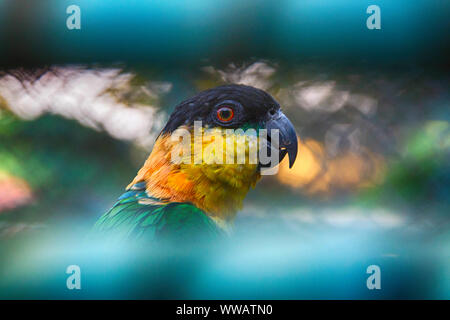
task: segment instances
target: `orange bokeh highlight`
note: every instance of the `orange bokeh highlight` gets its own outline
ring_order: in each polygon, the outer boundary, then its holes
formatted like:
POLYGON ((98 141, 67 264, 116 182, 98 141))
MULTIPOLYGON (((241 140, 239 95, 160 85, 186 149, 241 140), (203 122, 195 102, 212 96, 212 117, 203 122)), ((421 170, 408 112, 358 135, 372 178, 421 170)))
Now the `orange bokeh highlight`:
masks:
POLYGON ((31 202, 33 198, 31 189, 25 180, 15 177, 3 172, 0 172, 0 212, 13 209, 17 207, 25 205, 31 202))
POLYGON ((294 165, 290 170, 286 161, 281 162, 277 178, 282 183, 310 195, 323 195, 328 196, 340 191, 354 191, 380 183, 381 183, 385 169, 385 162, 383 157, 366 149, 362 149, 357 152, 347 151, 335 157, 329 157, 322 143, 312 139, 307 139, 304 141, 298 140, 299 148, 299 153, 294 165))

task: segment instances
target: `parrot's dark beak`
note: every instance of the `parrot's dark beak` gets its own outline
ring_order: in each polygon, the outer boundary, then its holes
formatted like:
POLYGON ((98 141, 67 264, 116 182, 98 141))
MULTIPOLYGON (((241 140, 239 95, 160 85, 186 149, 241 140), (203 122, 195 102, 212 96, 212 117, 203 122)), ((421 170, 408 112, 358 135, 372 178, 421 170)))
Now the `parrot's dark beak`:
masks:
POLYGON ((281 162, 288 153, 289 160, 289 168, 292 167, 296 159, 298 150, 297 135, 294 127, 290 120, 280 110, 272 116, 266 123, 266 127, 268 134, 268 139, 272 147, 276 149, 276 144, 272 136, 272 130, 277 130, 279 133, 279 143, 278 147, 279 153, 279 162, 281 162))

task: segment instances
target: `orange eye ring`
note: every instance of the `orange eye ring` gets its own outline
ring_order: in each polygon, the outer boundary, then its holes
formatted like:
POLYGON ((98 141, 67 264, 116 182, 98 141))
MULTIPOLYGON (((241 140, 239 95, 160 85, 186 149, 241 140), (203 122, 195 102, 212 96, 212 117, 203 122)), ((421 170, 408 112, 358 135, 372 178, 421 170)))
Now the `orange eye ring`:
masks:
POLYGON ((232 108, 226 106, 219 108, 217 111, 217 118, 222 122, 230 122, 234 117, 234 112, 232 108))

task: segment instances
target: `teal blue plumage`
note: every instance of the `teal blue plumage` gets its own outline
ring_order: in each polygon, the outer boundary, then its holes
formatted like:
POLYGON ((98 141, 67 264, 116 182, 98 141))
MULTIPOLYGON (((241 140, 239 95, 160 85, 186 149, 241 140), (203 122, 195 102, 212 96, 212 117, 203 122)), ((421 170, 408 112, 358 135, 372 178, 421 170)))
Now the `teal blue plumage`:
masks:
POLYGON ((174 241, 178 242, 183 241, 201 241, 207 239, 219 238, 225 234, 223 230, 218 227, 215 222, 202 211, 190 203, 172 202, 165 203, 158 199, 148 196, 145 190, 145 183, 141 182, 134 185, 130 188, 120 197, 113 207, 98 220, 94 227, 94 234, 109 237, 119 240, 129 240, 174 241))

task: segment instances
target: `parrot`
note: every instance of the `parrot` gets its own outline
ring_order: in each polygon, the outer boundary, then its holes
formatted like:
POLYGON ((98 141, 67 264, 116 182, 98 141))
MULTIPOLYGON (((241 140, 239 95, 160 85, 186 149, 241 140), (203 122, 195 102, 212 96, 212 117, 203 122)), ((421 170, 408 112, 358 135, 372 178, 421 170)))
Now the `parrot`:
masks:
POLYGON ((227 84, 203 91, 177 105, 156 140, 150 154, 136 176, 109 211, 103 214, 94 225, 93 231, 97 234, 112 237, 119 240, 172 241, 179 243, 219 238, 229 233, 230 225, 243 205, 243 201, 248 192, 260 180, 262 171, 270 166, 260 160, 250 161, 250 150, 255 147, 255 131, 265 129, 267 133, 266 144, 256 143, 257 150, 264 147, 269 155, 276 149, 278 158, 276 165, 288 154, 290 169, 297 158, 297 136, 294 126, 282 111, 278 102, 266 91, 243 84, 227 84), (240 157, 246 161, 230 161, 225 163, 211 161, 204 155, 211 146, 221 146, 218 142, 220 136, 225 137, 221 143, 231 143, 232 148, 227 148, 224 157, 231 155, 228 159, 235 160, 240 157), (180 136, 177 132, 194 135, 184 141, 185 149, 180 148, 180 136), (278 142, 271 138, 274 128, 278 133, 278 142), (173 161, 173 156, 182 152, 181 161, 173 161), (201 139, 196 141, 195 129, 202 134, 201 139), (202 154, 206 159, 195 159, 196 154, 202 154))

